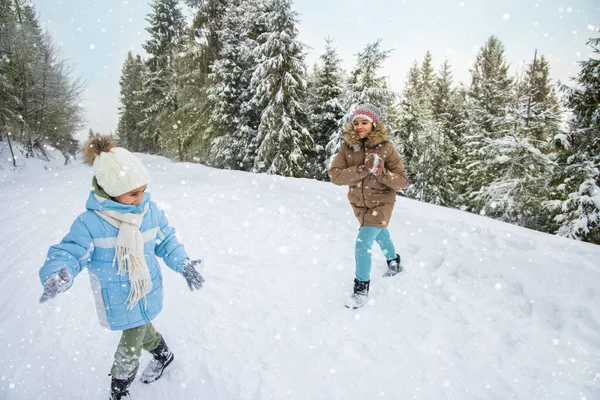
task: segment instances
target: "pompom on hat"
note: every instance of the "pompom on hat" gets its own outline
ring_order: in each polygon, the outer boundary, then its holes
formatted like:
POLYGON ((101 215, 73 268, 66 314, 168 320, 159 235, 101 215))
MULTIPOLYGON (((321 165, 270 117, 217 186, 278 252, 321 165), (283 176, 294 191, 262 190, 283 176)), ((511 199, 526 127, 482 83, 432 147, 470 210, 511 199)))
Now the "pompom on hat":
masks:
POLYGON ((357 118, 362 118, 367 120, 372 123, 375 128, 381 121, 381 113, 379 109, 375 106, 369 103, 365 103, 358 105, 352 114, 352 123, 357 118))
POLYGON ((95 135, 88 140, 83 148, 83 152, 86 162, 91 165, 98 183, 105 192, 112 197, 116 197, 148 184, 149 180, 149 175, 147 170, 141 161, 134 155, 124 148, 117 147, 115 141, 109 136, 95 135))

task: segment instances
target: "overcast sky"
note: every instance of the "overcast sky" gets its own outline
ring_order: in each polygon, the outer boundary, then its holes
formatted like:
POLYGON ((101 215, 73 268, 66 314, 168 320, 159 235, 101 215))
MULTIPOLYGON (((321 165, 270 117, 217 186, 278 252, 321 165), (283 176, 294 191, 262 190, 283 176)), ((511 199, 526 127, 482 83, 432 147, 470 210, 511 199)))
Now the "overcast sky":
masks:
MULTIPOLYGON (((332 39, 346 70, 352 69, 358 53, 369 43, 382 39, 381 45, 383 50, 392 50, 381 74, 389 77, 392 88, 398 91, 402 89, 408 69, 414 60, 421 60, 427 50, 431 51, 436 67, 440 65, 446 57, 450 60, 455 80, 468 83, 470 67, 479 49, 490 35, 496 35, 505 45, 507 59, 513 67, 510 73, 518 73, 522 61, 531 62, 535 49, 549 60, 553 79, 566 81, 578 72, 577 61, 587 58, 591 52, 585 45, 588 38, 598 36, 597 31, 600 20, 600 1, 596 0, 463 0, 373 0, 367 1, 341 0, 296 0, 293 6, 300 14, 300 39, 307 47, 307 62, 310 67, 323 52, 326 38, 332 39)), ((118 118, 119 80, 122 66, 128 51, 142 53, 141 44, 148 39, 146 16, 150 11, 149 1, 142 0, 33 0, 34 4, 40 15, 40 23, 62 47, 64 57, 71 61, 75 75, 83 77, 89 81, 83 104, 87 123, 84 133, 91 127, 97 132, 108 133, 116 129, 118 118)))

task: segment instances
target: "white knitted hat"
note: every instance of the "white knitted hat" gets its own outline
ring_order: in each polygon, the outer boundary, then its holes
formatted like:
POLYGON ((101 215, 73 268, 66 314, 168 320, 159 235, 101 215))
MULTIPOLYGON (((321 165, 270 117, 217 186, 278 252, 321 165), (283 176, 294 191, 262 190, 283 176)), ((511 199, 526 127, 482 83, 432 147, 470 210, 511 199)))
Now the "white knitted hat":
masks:
POLYGON ((116 197, 148 184, 149 180, 148 171, 140 160, 126 149, 119 147, 115 147, 116 143, 110 137, 97 135, 88 140, 84 148, 84 154, 87 162, 93 166, 93 170, 98 183, 105 192, 112 197, 116 197))

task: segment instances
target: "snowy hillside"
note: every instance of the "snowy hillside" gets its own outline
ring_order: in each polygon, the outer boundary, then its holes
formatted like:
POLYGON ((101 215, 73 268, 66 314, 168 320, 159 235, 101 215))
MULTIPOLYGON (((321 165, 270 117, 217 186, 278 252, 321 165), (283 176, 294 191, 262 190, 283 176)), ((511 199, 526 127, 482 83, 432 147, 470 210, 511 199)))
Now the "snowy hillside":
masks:
MULTIPOLYGON (((289 399, 443 399, 466 400, 547 399, 600 400, 600 247, 523 229, 472 215, 399 198, 390 228, 406 269, 399 277, 383 280, 385 260, 375 245, 370 304, 354 312, 342 306, 352 289, 354 269, 353 246, 358 227, 345 197, 346 188, 320 182, 213 169, 193 164, 177 164, 160 157, 141 156, 151 172, 151 197, 164 208, 191 256, 203 258, 202 272, 207 282, 200 292, 190 292, 183 278, 165 268, 165 309, 154 322, 175 353, 175 361, 160 381, 146 386, 138 380, 131 386, 132 399, 238 400, 289 399)), ((109 392, 109 371, 120 334, 100 328, 86 271, 81 274, 70 291, 45 304, 37 303, 42 291, 37 275, 48 247, 61 239, 85 204, 92 176, 91 168, 78 162, 66 167, 57 162, 56 168, 44 168, 34 163, 16 171, 0 169, 0 336, 1 340, 0 399, 107 399, 109 392)), ((142 356, 142 367, 150 359, 147 353, 142 356)))

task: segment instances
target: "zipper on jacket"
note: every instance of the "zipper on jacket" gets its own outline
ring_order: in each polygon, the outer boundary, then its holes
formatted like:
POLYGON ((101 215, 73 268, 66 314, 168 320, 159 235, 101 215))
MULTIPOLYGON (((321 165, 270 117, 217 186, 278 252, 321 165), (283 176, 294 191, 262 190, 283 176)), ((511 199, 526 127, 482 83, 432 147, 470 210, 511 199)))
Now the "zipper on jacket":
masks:
POLYGON ((147 312, 147 304, 146 297, 142 298, 138 304, 139 304, 141 311, 142 315, 144 318, 146 322, 150 322, 147 312))
MULTIPOLYGON (((364 192, 365 181, 366 177, 362 179, 361 186, 361 190, 363 201, 363 202, 365 209, 367 208, 366 205, 366 200, 364 192)), ((363 153, 363 167, 366 160, 366 153, 365 138, 361 139, 362 143, 363 153)), ((364 226, 364 222, 366 214, 366 211, 363 214, 362 218, 361 227, 364 226)))

